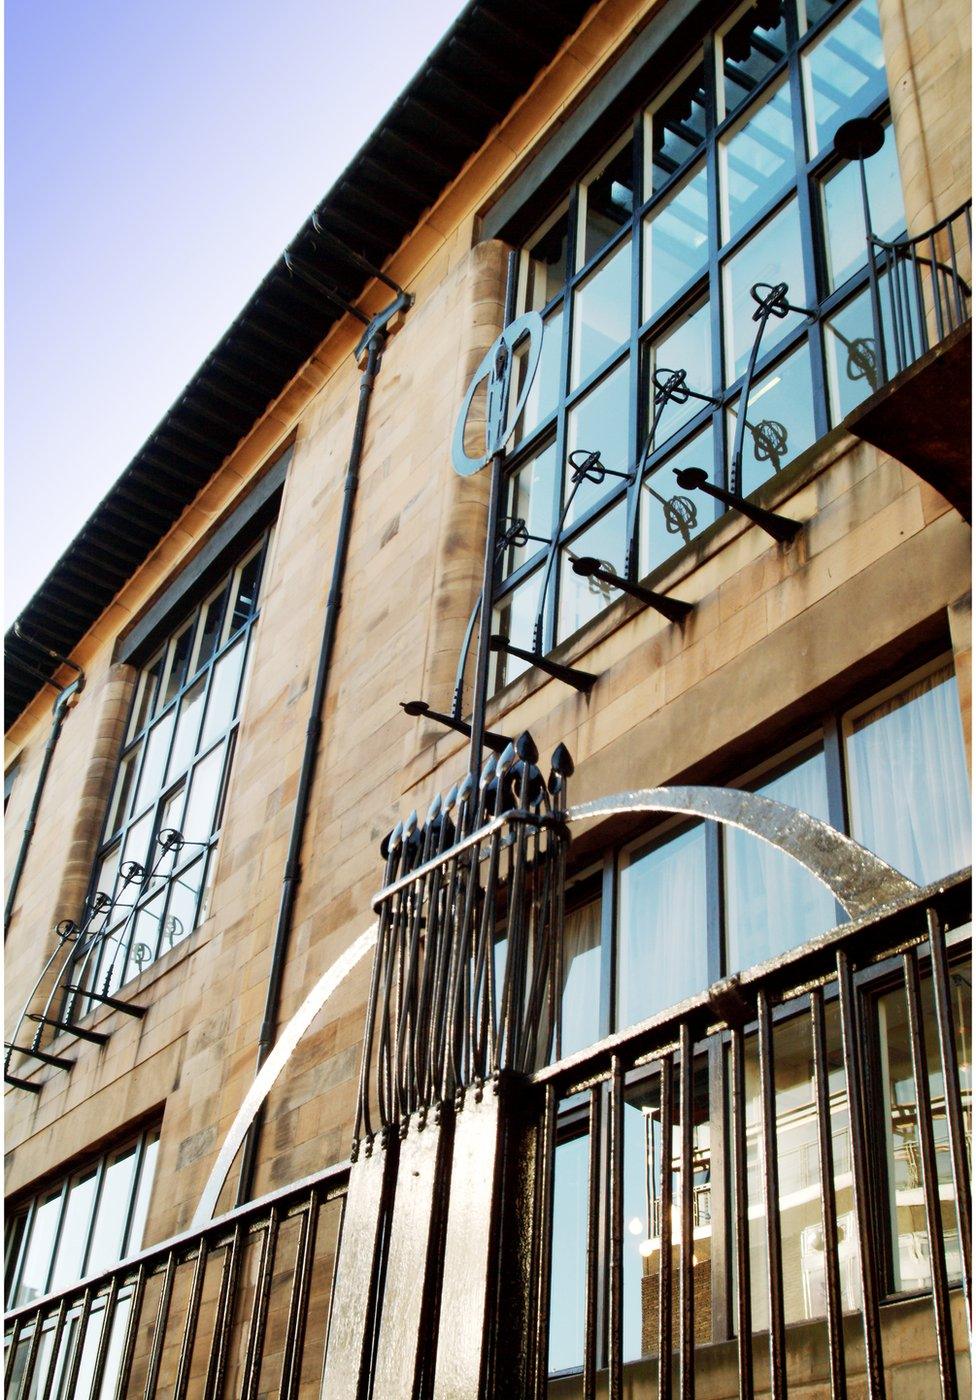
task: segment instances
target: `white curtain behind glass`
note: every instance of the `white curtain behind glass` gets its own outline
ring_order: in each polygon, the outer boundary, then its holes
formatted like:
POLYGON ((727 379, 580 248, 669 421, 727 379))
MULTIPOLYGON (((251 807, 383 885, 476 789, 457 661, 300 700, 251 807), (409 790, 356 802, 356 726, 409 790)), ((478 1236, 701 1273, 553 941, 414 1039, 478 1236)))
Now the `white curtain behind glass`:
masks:
POLYGON ((567 913, 564 924, 561 1055, 569 1055, 595 1042, 599 1037, 600 993, 601 973, 600 960, 601 906, 599 900, 567 913))
POLYGON ((948 665, 867 712, 854 722, 846 743, 853 837, 917 883, 927 883, 969 864, 971 850, 968 771, 964 748, 956 681, 948 665))
POLYGON ((707 961, 705 839, 703 826, 698 826, 632 859, 622 868, 620 882, 620 913, 617 978, 617 1027, 625 1028, 708 986, 707 961))
MULTIPOLYGON (((739 971, 798 945, 837 923, 834 901, 825 888, 796 861, 744 831, 727 829, 725 835, 725 864, 727 971, 739 971)), ((820 750, 756 790, 763 795, 829 822, 825 761, 820 750)))

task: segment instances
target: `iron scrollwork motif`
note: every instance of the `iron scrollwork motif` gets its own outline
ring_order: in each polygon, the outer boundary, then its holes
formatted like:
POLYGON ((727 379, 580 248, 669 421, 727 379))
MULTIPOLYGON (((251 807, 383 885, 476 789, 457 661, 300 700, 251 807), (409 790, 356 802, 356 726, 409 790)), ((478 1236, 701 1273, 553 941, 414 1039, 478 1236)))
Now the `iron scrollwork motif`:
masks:
POLYGON ((533 384, 541 353, 544 329, 541 314, 537 311, 529 311, 510 323, 489 347, 471 380, 457 419, 451 447, 453 467, 460 476, 469 476, 483 469, 493 457, 504 450, 526 405, 533 384), (486 384, 484 448, 477 456, 468 455, 465 444, 465 434, 474 397, 481 384, 486 384), (522 382, 514 408, 510 413, 512 377, 515 369, 515 350, 527 339, 528 347, 523 366, 522 382))

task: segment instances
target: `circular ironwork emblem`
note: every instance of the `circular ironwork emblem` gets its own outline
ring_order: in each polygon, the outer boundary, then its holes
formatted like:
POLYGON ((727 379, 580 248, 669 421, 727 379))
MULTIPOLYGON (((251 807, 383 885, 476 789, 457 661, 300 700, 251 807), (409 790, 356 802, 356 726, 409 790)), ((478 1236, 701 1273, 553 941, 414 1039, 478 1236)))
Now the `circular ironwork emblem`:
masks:
POLYGON ((506 445, 525 406, 537 369, 542 346, 543 324, 539 311, 530 311, 519 317, 503 330, 486 353, 472 378, 459 413, 452 442, 452 458, 454 469, 462 476, 472 475, 483 468, 506 445), (472 403, 479 386, 487 380, 485 408, 484 451, 476 456, 468 455, 465 445, 465 432, 472 403), (529 343, 524 362, 524 374, 514 411, 508 411, 516 347, 527 339, 529 343))

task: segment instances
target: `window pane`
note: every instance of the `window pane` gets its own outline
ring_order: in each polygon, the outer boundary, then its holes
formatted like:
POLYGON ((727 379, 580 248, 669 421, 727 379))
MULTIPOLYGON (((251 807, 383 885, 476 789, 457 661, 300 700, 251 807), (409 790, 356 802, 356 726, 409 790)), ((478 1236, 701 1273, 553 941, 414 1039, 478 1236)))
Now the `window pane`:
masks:
POLYGON ((555 1155, 549 1333, 549 1369, 551 1373, 581 1367, 583 1359, 586 1252, 587 1198, 589 1135, 556 1145, 555 1155))
POLYGON ((264 558, 263 549, 258 549, 242 567, 236 585, 229 632, 229 636, 246 622, 257 610, 258 592, 264 558))
POLYGON ((882 100, 887 92, 880 28, 875 0, 863 0, 858 6, 843 16, 812 48, 804 57, 804 72, 807 90, 807 104, 812 155, 826 148, 840 125, 882 100))
MULTIPOLYGON (((576 451, 599 451, 603 467, 623 473, 630 469, 629 434, 630 361, 626 359, 585 396, 568 414, 567 456, 576 451)), ((616 478, 606 477, 600 484, 585 480, 580 484, 567 517, 568 526, 620 484, 616 478)), ((571 470, 567 463, 565 489, 566 497, 572 489, 571 470)))
POLYGON ((169 765, 169 775, 172 780, 185 771, 198 748, 198 739, 208 676, 203 675, 199 678, 181 699, 172 753, 169 765))
MULTIPOLYGON (((681 1244, 681 1127, 680 1076, 675 1070, 672 1088, 673 1116, 671 1142, 665 1146, 662 1133, 659 1075, 626 1091, 624 1098, 623 1358, 625 1362, 658 1354, 658 1317, 660 1285, 663 1171, 670 1172, 673 1205, 670 1218, 672 1245, 672 1317, 679 1316, 679 1284, 676 1252, 681 1244)), ((695 1298, 695 1340, 700 1343, 711 1341, 711 1203, 709 1110, 707 1069, 703 1056, 694 1065, 693 1134, 693 1287, 695 1298)))
POLYGON ((629 337, 631 320, 631 243, 627 238, 574 293, 571 376, 571 386, 578 385, 603 363, 629 337))
MULTIPOLYGON (((848 162, 837 169, 823 182, 822 192, 829 287, 834 290, 867 263, 863 202, 857 162, 848 162)), ((872 232, 890 242, 905 230, 905 216, 897 154, 892 130, 889 125, 885 131, 885 141, 880 151, 865 162, 872 232)))
POLYGON ((138 811, 145 806, 148 801, 157 795, 163 783, 164 775, 175 718, 175 710, 171 709, 151 730, 145 746, 145 755, 133 810, 138 811))
POLYGON ((854 719, 846 743, 852 829, 855 839, 914 881, 923 885, 969 864, 971 855, 968 772, 955 676, 947 665, 854 719))
POLYGON ((617 1026, 620 1030, 670 1006, 708 985, 705 890, 705 829, 699 825, 677 836, 629 857, 621 869, 617 981, 617 1026))
POLYGON ((221 591, 204 606, 198 653, 195 660, 195 670, 209 661, 218 647, 222 633, 222 627, 229 589, 229 582, 221 591))
POLYGON ((561 290, 566 278, 568 242, 568 214, 564 208, 560 213, 530 247, 527 258, 527 280, 525 300, 525 310, 541 309, 561 290))
POLYGON ((683 185, 649 213, 644 222, 644 319, 654 316, 680 290, 703 272, 708 258, 708 179, 706 166, 701 166, 683 185))
POLYGON ((105 833, 110 834, 118 830, 128 816, 134 781, 143 747, 139 746, 122 759, 117 778, 108 820, 105 833))
POLYGON ((127 963, 118 983, 120 985, 137 976, 156 959, 165 901, 165 889, 161 889, 136 913, 127 963))
MULTIPOLYGON (((140 820, 130 827, 124 843, 123 864, 134 862, 146 868, 154 815, 151 809, 140 820)), ((138 880, 127 884, 126 888, 130 896, 138 884, 138 880)))
MULTIPOLYGON (((539 606, 539 597, 544 571, 543 565, 496 604, 493 615, 493 633, 502 636, 521 648, 531 651, 533 647, 533 634, 539 606)), ((530 663, 502 652, 495 652, 494 657, 493 690, 499 690, 528 669, 530 663)))
POLYGON ((794 177, 795 165, 792 106, 788 82, 784 82, 750 117, 746 123, 719 145, 723 184, 723 229, 725 238, 732 237, 778 195, 794 177))
POLYGON ((48 1290, 47 1282, 54 1249, 55 1237, 61 1206, 61 1191, 59 1190, 40 1204, 35 1211, 14 1306, 19 1306, 45 1294, 48 1290))
POLYGON ((97 1179, 96 1169, 92 1168, 81 1178, 72 1183, 69 1189, 67 1204, 58 1244, 56 1261, 50 1284, 50 1291, 56 1291, 80 1277, 92 1217, 97 1179))
POLYGON ((506 508, 509 523, 516 518, 523 520, 529 534, 540 538, 530 540, 525 546, 508 546, 503 565, 503 575, 507 577, 545 546, 541 541, 548 540, 552 535, 556 464, 555 442, 552 442, 537 455, 527 461, 509 477, 506 508))
MULTIPOLYGON (((902 986, 879 999, 878 1011, 885 1104, 884 1119, 889 1201, 894 1238, 893 1261, 895 1291, 928 1290, 932 1283, 924 1198, 918 1104, 913 1075, 905 991, 902 986)), ((946 1103, 939 1051, 939 1043, 930 976, 922 976, 922 1023, 926 1052, 938 1186, 947 1269, 951 1283, 961 1279, 962 1270, 946 1113, 946 1103)), ((972 1125, 971 1030, 972 985, 970 961, 952 967, 950 977, 965 1128, 969 1138, 972 1125)))
POLYGON ((107 1167, 103 1181, 89 1256, 85 1272, 91 1274, 107 1268, 121 1258, 126 1220, 131 1200, 136 1161, 136 1146, 134 1145, 123 1153, 114 1157, 107 1167))
POLYGON ((205 748, 227 728, 236 715, 242 664, 248 637, 242 637, 222 655, 214 667, 200 747, 205 748))
POLYGON ((184 818, 183 833, 186 842, 208 843, 213 831, 213 821, 218 793, 223 770, 223 761, 226 745, 222 742, 195 766, 190 779, 190 793, 184 818))
MULTIPOLYGON (((769 220, 755 235, 726 262, 723 271, 724 314, 726 357, 726 383, 733 383, 745 370, 758 326, 752 318, 758 306, 751 294, 751 288, 758 283, 774 285, 785 281, 788 288, 787 298, 793 305, 805 305, 805 289, 800 229, 796 202, 792 199, 782 211, 769 220)), ((765 328, 762 343, 762 353, 768 352, 804 318, 792 312, 782 319, 771 317, 765 328)))
POLYGON ((682 493, 673 472, 696 466, 708 472, 709 480, 714 480, 714 461, 711 423, 702 432, 646 475, 641 492, 641 530, 640 573, 648 573, 675 553, 708 526, 714 518, 714 507, 707 497, 699 492, 682 493))
POLYGON ((571 566, 572 561, 586 556, 596 558, 613 572, 623 573, 626 557, 626 541, 625 537, 626 503, 621 502, 574 538, 561 554, 558 641, 571 635, 621 596, 619 590, 601 580, 583 577, 574 573, 571 566))
MULTIPOLYGON (((709 303, 706 302, 673 326, 661 337, 648 347, 647 374, 648 392, 651 398, 648 409, 649 415, 654 413, 655 376, 660 372, 682 370, 686 372, 688 386, 700 394, 710 394, 712 385, 711 352, 711 323, 709 303)), ((655 448, 661 447, 674 432, 701 411, 704 406, 700 400, 690 397, 683 404, 674 399, 665 404, 658 420, 655 438, 655 448)))
MULTIPOLYGON (((826 1316, 826 1259, 822 1226, 822 1191, 812 1070, 812 1045, 809 1017, 799 1016, 773 1026, 777 1160, 779 1167, 779 1205, 785 1321, 790 1324, 826 1316)), ((858 1311, 861 1300, 857 1231, 853 1211, 850 1141, 840 1027, 836 1000, 825 1006, 831 1145, 838 1226, 836 1256, 839 1265, 842 1309, 846 1312, 858 1311)), ((762 1114, 757 1040, 753 1034, 745 1040, 747 1186, 751 1275, 752 1324, 755 1332, 769 1327, 769 1298, 762 1146, 762 1114)))
POLYGON ((134 709, 128 736, 130 740, 141 731, 153 711, 164 662, 164 656, 161 652, 147 667, 139 686, 137 702, 134 709))
MULTIPOLYGON (((560 395, 562 352, 562 311, 561 307, 548 317, 544 324, 543 342, 535 376, 531 385, 525 407, 516 426, 513 441, 516 445, 530 435, 535 429, 554 409, 560 395)), ((527 344, 516 349, 516 372, 511 401, 512 409, 516 406, 523 381, 522 377, 527 351, 527 344)))
MULTIPOLYGON (((882 373, 876 346, 870 291, 866 288, 823 325, 832 418, 837 424, 864 399, 880 386, 882 373)), ((898 363, 892 304, 893 290, 889 277, 883 273, 878 282, 881 319, 888 374, 896 373, 898 363)), ((897 293, 901 309, 898 324, 904 328, 903 355, 910 359, 923 348, 922 332, 917 305, 913 303, 909 306, 910 320, 904 318, 905 299, 897 293)))
POLYGON ((634 209, 633 146, 632 138, 628 137, 623 145, 611 158, 600 172, 592 177, 581 191, 584 214, 582 233, 581 266, 588 262, 618 229, 630 219, 634 209))
POLYGON ((723 114, 728 115, 747 99, 785 54, 787 43, 784 0, 756 0, 721 38, 722 81, 719 87, 724 103, 723 114))
POLYGON ((130 1255, 138 1251, 145 1243, 144 1232, 153 1183, 155 1166, 158 1152, 159 1135, 157 1131, 146 1143, 128 1239, 125 1246, 125 1256, 130 1255))
POLYGON ((561 1039, 561 1056, 567 1056, 594 1043, 600 1037, 601 929, 601 902, 597 900, 565 914, 563 937, 563 971, 561 1039))
POLYGON ((194 623, 190 623, 178 634, 173 644, 162 704, 166 705, 181 688, 185 680, 195 631, 194 623))
POLYGON ((651 192, 656 193, 695 155, 705 138, 706 124, 706 87, 704 63, 700 63, 670 94, 657 104, 649 117, 649 142, 651 173, 651 192))
MULTIPOLYGON (((825 888, 795 860, 750 834, 733 828, 725 828, 726 894, 727 973, 734 973, 779 954, 834 926, 838 920, 833 899, 825 888)), ((754 791, 829 823, 825 758, 821 749, 754 791)))
POLYGON ((170 901, 163 927, 159 955, 163 954, 193 931, 196 925, 196 915, 200 884, 204 874, 205 859, 198 859, 195 863, 180 872, 171 883, 170 901))
MULTIPOLYGON (((741 493, 748 496, 764 482, 781 471, 816 440, 809 350, 805 339, 798 348, 754 384, 748 399, 742 451, 741 493)), ((730 407, 727 433, 729 459, 731 465, 739 403, 738 398, 730 407)))

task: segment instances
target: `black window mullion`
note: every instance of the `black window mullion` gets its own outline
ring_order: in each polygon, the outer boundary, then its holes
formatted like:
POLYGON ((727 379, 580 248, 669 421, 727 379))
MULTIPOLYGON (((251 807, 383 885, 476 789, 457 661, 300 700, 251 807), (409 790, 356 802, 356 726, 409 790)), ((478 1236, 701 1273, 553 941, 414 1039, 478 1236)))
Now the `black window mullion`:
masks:
MULTIPOLYGON (((555 443, 555 469, 553 475, 553 493, 552 529, 554 536, 562 513, 565 491, 568 412, 566 405, 569 387, 572 337, 575 312, 571 278, 567 285, 564 304, 562 332, 559 404, 555 443)), ((553 569, 545 604, 542 636, 539 642, 540 652, 552 651, 557 633, 558 601, 560 567, 559 548, 557 544, 553 569)), ((575 266, 577 253, 580 188, 578 184, 570 195, 568 207, 568 254, 571 268, 575 266)), ((537 600, 534 611, 538 614, 540 604, 537 600)), ((545 576, 540 575, 540 588, 545 576)))
POLYGON ((104 1187, 109 1154, 104 1154, 98 1163, 96 1181, 88 1227, 81 1258, 80 1271, 80 1277, 85 1277, 89 1257, 94 1236, 94 1228, 104 1187))
POLYGON ((139 1195, 150 1133, 146 1131, 140 1136, 137 1147, 135 1169, 121 1237, 121 1258, 125 1258, 131 1250, 131 1244, 129 1237, 133 1222, 135 1204, 139 1195))
POLYGON ((599 1024, 601 1038, 609 1034, 615 1025, 616 1011, 617 911, 617 851, 611 850, 604 859, 602 874, 601 920, 601 956, 600 1009, 599 1024))
POLYGON ((63 1234, 63 1229, 67 1211, 68 1198, 70 1193, 71 1177, 69 1176, 62 1182, 58 1218, 52 1241, 50 1256, 48 1262, 42 1294, 47 1294, 50 1290, 54 1267, 63 1234))

